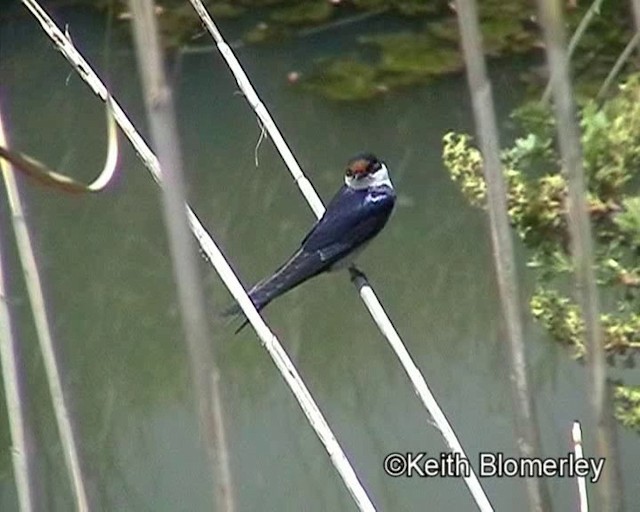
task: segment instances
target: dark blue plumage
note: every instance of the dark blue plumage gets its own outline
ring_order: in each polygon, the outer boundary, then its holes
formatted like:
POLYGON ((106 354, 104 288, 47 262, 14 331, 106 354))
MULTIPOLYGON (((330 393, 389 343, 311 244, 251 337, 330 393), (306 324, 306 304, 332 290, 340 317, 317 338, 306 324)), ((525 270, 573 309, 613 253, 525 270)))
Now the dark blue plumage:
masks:
MULTIPOLYGON (((349 162, 345 178, 346 184, 342 186, 330 202, 323 217, 318 220, 302 241, 299 249, 271 276, 255 285, 248 293, 256 308, 260 310, 274 299, 320 273, 347 266, 351 258, 382 230, 389 218, 394 206, 396 197, 385 166, 372 155, 364 154, 356 157, 349 162)), ((236 304, 226 314, 237 314, 241 311, 236 304)))

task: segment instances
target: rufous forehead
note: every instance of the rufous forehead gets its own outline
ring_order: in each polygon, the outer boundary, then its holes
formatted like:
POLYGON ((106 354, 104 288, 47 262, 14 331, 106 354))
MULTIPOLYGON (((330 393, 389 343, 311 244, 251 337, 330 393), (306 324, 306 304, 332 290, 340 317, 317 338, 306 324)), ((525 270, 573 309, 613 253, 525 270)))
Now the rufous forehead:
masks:
POLYGON ((370 163, 368 160, 364 159, 358 159, 350 164, 349 169, 353 172, 351 173, 358 174, 364 173, 366 172, 368 168, 370 163))

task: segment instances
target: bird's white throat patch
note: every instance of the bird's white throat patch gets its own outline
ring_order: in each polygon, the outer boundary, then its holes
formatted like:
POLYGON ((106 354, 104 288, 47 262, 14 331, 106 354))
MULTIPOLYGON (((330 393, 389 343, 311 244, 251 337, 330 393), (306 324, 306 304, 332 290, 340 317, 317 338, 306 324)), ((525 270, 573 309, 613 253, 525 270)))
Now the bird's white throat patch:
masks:
POLYGON ((385 164, 383 162, 380 169, 374 173, 359 179, 352 176, 345 176, 345 184, 351 188, 357 190, 372 187, 387 186, 393 189, 393 186, 390 180, 388 170, 385 164))

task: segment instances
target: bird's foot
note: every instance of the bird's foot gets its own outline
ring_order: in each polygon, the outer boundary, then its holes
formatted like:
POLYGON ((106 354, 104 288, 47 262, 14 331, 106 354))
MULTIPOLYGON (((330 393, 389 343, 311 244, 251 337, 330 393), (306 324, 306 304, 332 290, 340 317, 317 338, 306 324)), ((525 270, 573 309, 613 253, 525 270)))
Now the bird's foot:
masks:
POLYGON ((358 268, 356 266, 353 266, 349 267, 350 278, 352 282, 355 282, 358 278, 362 278, 366 280, 367 280, 367 278, 363 271, 362 271, 358 268))

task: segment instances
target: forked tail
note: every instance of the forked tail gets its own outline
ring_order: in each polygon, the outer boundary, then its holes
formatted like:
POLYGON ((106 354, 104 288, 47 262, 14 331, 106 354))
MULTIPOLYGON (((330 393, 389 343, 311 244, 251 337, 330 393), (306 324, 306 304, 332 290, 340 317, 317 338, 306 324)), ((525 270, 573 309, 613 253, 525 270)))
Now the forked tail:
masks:
MULTIPOLYGON (((321 254, 316 252, 310 253, 300 249, 281 267, 270 277, 258 283, 247 293, 257 310, 261 310, 274 299, 301 284, 312 277, 328 269, 332 262, 321 259, 321 254)), ((235 304, 223 312, 223 316, 244 316, 239 305, 235 304)), ((245 317, 244 321, 235 332, 237 333, 247 325, 248 321, 245 317)))

